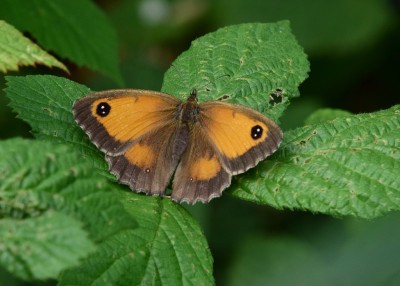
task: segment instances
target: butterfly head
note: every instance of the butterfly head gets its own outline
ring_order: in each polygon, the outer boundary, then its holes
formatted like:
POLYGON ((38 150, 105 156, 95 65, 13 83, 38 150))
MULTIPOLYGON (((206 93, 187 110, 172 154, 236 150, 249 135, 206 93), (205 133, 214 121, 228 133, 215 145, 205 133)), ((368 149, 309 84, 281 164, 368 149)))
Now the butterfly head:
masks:
POLYGON ((190 95, 187 100, 188 102, 192 102, 197 103, 197 90, 195 89, 193 89, 191 93, 190 94, 190 95))
POLYGON ((197 93, 196 89, 193 89, 191 93, 186 102, 183 103, 180 108, 180 117, 182 121, 182 122, 191 124, 195 122, 197 122, 200 110, 199 106, 197 102, 197 93))

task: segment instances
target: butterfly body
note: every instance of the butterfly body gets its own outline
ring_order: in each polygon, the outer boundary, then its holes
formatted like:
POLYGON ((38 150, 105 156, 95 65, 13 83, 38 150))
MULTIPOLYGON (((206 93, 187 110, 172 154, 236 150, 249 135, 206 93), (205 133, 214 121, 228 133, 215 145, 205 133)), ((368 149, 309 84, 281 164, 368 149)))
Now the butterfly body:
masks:
POLYGON ((185 102, 166 94, 150 91, 128 89, 96 92, 76 101, 73 108, 75 119, 97 147, 105 153, 110 169, 117 177, 119 182, 129 185, 132 190, 153 195, 164 195, 171 178, 174 173, 171 198, 175 201, 193 203, 199 201, 206 202, 221 195, 222 191, 230 185, 232 175, 242 173, 254 166, 276 150, 282 139, 282 132, 276 124, 265 116, 247 107, 216 101, 197 103, 197 95, 194 90, 185 102))

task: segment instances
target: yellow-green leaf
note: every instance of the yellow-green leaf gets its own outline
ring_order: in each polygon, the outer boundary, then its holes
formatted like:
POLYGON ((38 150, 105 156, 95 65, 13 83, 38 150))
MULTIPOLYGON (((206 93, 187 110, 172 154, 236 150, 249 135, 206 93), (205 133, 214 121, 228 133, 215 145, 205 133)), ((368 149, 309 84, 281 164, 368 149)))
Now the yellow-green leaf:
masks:
POLYGON ((42 49, 37 45, 31 41, 15 28, 4 21, 0 20, 0 71, 4 73, 8 71, 17 71, 20 66, 34 66, 38 64, 53 67, 57 67, 66 71, 68 71, 64 64, 42 49))

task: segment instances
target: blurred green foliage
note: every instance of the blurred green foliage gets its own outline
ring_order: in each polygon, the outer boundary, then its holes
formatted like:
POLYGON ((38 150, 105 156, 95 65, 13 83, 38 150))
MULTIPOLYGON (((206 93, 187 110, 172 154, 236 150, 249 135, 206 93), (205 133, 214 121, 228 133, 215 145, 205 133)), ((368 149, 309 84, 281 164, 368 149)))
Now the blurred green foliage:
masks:
MULTIPOLYGON (((230 24, 248 22, 272 22, 285 19, 290 20, 293 32, 308 55, 311 65, 311 73, 300 89, 301 97, 293 101, 283 117, 281 126, 286 130, 301 126, 310 114, 321 107, 344 109, 352 113, 377 111, 399 103, 398 86, 400 57, 400 4, 396 1, 370 0, 331 1, 311 0, 302 1, 290 0, 278 1, 212 0, 121 0, 117 1, 104 0, 93 3, 103 10, 116 31, 119 50, 119 67, 126 87, 160 90, 164 73, 175 58, 188 47, 191 41, 201 35, 230 24)), ((273 285, 309 285, 313 282, 323 285, 398 285, 400 281, 400 267, 398 229, 400 218, 397 214, 374 221, 359 221, 345 218, 339 219, 304 212, 280 211, 264 206, 260 206, 224 195, 221 199, 214 200, 209 204, 186 207, 202 225, 214 257, 214 273, 217 285, 273 285)), ((71 73, 67 75, 45 67, 23 68, 8 75, 20 75, 40 73, 63 75, 97 90, 117 87, 116 81, 86 68, 76 66, 73 61, 64 60, 71 73)), ((29 128, 11 113, 3 92, 0 96, 0 139, 17 136, 30 137, 29 128)), ((16 280, 0 268, 0 285, 54 285, 54 281, 29 283, 16 280)), ((0 10, 0 19, 8 18, 8 23, 18 26, 10 17, 19 13, 4 6, 0 10)), ((1 76, 0 83, 3 89, 5 79, 1 76)), ((32 33, 32 39, 39 41, 32 33)), ((28 9, 22 6, 18 9, 28 9)))

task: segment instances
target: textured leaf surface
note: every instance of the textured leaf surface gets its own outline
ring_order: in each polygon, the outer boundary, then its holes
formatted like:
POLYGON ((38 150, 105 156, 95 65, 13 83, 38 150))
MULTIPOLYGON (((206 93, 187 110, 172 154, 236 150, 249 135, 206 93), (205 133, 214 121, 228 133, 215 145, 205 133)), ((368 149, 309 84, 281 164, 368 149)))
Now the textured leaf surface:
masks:
POLYGON ((49 76, 28 76, 26 77, 5 77, 8 81, 8 86, 6 92, 11 101, 10 105, 17 114, 18 117, 29 123, 36 138, 46 140, 61 142, 70 142, 76 144, 84 157, 89 159, 99 171, 105 174, 106 164, 101 154, 77 125, 74 120, 72 114, 72 107, 74 100, 87 94, 91 91, 86 87, 62 78, 49 76))
POLYGON ((81 267, 65 272, 60 281, 60 285, 213 285, 212 268, 212 259, 205 239, 197 224, 183 208, 170 200, 144 196, 131 193, 119 192, 126 209, 139 223, 139 227, 134 230, 124 231, 101 244, 98 251, 85 260, 81 267))
POLYGON ((60 144, 53 144, 49 142, 16 139, 3 141, 0 150, 0 216, 4 217, 21 218, 39 215, 48 209, 56 209, 83 221, 91 239, 95 241, 100 241, 125 229, 130 229, 136 226, 135 220, 125 211, 119 200, 111 191, 113 187, 103 178, 94 172, 90 160, 82 160, 81 156, 70 147, 60 144))
POLYGON ((20 66, 24 66, 40 64, 52 67, 57 67, 67 71, 67 68, 59 61, 25 37, 17 30, 12 26, 3 21, 0 20, 0 71, 4 73, 8 71, 17 71, 20 66))
POLYGON ((91 241, 87 238, 87 234, 81 227, 81 223, 66 215, 55 212, 47 212, 40 216, 23 220, 9 219, 0 220, 0 262, 7 270, 20 277, 26 279, 32 278, 43 279, 56 278, 60 271, 64 269, 78 264, 78 260, 94 250, 94 246, 91 241))
POLYGON ((85 256, 94 248, 87 244, 87 236, 94 242, 102 241, 122 230, 135 228, 136 224, 135 220, 125 210, 117 198, 110 193, 110 185, 102 178, 92 171, 92 165, 65 145, 35 140, 14 139, 1 142, 0 147, 0 216, 7 225, 5 229, 8 233, 9 225, 15 223, 18 227, 18 232, 14 231, 10 235, 17 240, 13 245, 3 244, 9 248, 0 259, 0 263, 14 274, 24 278, 56 278, 61 270, 77 265, 77 259, 85 256), (46 239, 41 246, 34 249, 35 255, 31 254, 26 250, 31 244, 31 236, 36 236, 40 239, 46 239), (53 214, 46 217, 50 210, 55 210, 59 215, 53 218, 53 214), (46 237, 47 233, 54 227, 54 236, 46 237), (73 229, 84 225, 85 232, 73 229), (63 240, 68 240, 64 243, 66 249, 57 249, 62 246, 63 240), (41 232, 34 233, 30 228, 36 228, 41 232), (69 256, 63 252, 67 250, 71 252, 69 256), (16 242, 21 243, 19 248, 16 242))
POLYGON ((86 0, 72 0, 68 1, 58 0, 33 0, 29 1, 21 0, 2 0, 0 3, 0 18, 5 20, 22 31, 28 31, 31 35, 37 39, 41 46, 48 50, 55 52, 59 56, 70 60, 81 66, 85 66, 101 72, 105 74, 117 82, 122 84, 122 80, 118 66, 118 55, 116 34, 108 20, 102 11, 90 1, 86 0))
POLYGON ((278 152, 274 155, 273 159, 264 161, 259 168, 248 173, 254 180, 250 180, 245 176, 238 176, 238 188, 233 189, 233 194, 241 198, 272 205, 278 208, 294 208, 303 209, 335 215, 350 215, 368 218, 376 217, 392 210, 400 210, 400 135, 400 104, 390 109, 374 113, 339 118, 335 120, 316 125, 308 126, 285 133, 283 142, 278 152))
POLYGON ((191 47, 177 58, 165 76, 162 91, 176 96, 182 99, 186 99, 193 88, 197 89, 199 101, 226 99, 231 102, 243 104, 268 114, 272 119, 277 120, 289 103, 288 99, 299 96, 298 88, 299 84, 304 81, 309 70, 309 66, 306 56, 291 32, 288 21, 268 24, 244 24, 226 27, 197 39, 193 41, 191 47), (274 104, 270 99, 270 95, 275 93, 277 89, 283 90, 278 104, 274 104))

